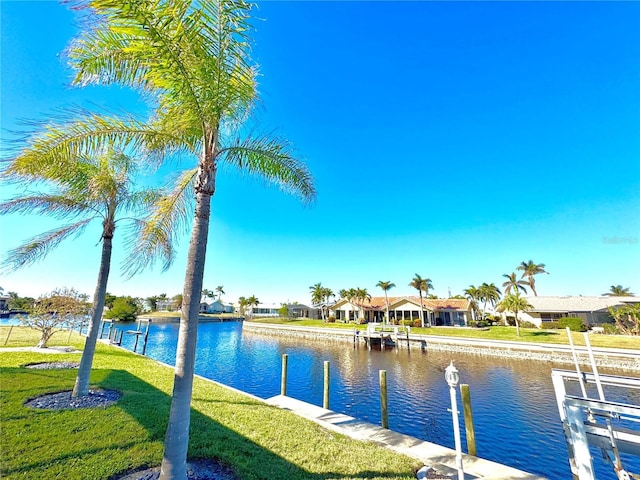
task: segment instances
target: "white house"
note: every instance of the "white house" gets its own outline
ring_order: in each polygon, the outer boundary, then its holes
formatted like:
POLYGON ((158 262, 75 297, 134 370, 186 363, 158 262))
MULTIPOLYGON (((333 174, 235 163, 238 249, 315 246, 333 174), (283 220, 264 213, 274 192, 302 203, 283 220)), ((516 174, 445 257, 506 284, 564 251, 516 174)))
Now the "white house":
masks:
POLYGON ((249 306, 245 308, 245 313, 247 316, 260 317, 279 317, 279 309, 283 306, 280 304, 274 304, 276 303, 269 304, 265 304, 261 303, 256 306, 249 306))
POLYGON ((208 298, 204 297, 200 304, 200 313, 220 314, 223 313, 233 313, 234 309, 233 305, 227 305, 220 301, 219 299, 212 301, 208 298))
POLYGON ((640 297, 626 296, 535 296, 525 298, 533 308, 525 312, 519 312, 519 319, 530 322, 539 327, 544 322, 554 321, 564 317, 577 317, 582 319, 585 325, 598 325, 604 323, 610 323, 614 321, 609 312, 609 307, 621 306, 627 304, 635 304, 640 303, 640 297))

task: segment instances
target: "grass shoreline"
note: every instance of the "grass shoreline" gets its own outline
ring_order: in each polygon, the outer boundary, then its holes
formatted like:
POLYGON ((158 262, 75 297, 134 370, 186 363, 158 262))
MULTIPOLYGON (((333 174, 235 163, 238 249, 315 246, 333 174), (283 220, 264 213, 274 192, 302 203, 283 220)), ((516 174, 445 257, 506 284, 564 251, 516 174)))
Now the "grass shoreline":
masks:
MULTIPOLYGON (((72 389, 77 371, 68 369, 50 370, 33 370, 25 368, 26 364, 39 362, 77 360, 79 355, 66 353, 54 354, 0 350, 0 364, 2 383, 0 391, 0 420, 3 431, 0 441, 0 477, 9 479, 52 478, 107 480, 128 472, 160 464, 173 384, 173 369, 151 359, 115 347, 98 343, 91 378, 91 388, 113 389, 122 392, 122 398, 114 405, 101 409, 63 410, 37 410, 23 406, 26 400, 43 394, 72 389)), ((411 479, 415 460, 373 444, 354 440, 323 428, 290 412, 271 406, 256 398, 196 376, 194 383, 189 458, 215 458, 235 471, 239 478, 251 480, 280 478, 320 480, 358 478, 411 479)), ((7 348, 30 342, 31 347, 37 342, 38 332, 23 328, 15 328, 7 348)), ((70 346, 81 349, 85 338, 72 333, 70 346)), ((67 332, 53 336, 52 345, 67 342, 67 332)))

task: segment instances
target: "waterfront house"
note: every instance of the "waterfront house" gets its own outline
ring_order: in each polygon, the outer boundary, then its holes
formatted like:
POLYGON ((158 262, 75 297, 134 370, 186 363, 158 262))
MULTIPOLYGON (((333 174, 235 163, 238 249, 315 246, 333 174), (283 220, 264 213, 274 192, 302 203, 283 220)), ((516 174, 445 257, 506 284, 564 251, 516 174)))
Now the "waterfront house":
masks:
POLYGON ((156 302, 156 310, 159 312, 167 312, 176 311, 177 309, 177 305, 175 300, 171 299, 158 299, 156 302))
POLYGON ((227 305, 220 301, 219 299, 212 301, 204 296, 200 304, 200 313, 218 314, 227 313, 233 313, 234 309, 233 305, 227 305))
POLYGON ((519 312, 519 320, 527 321, 539 327, 544 322, 556 321, 560 318, 567 317, 577 317, 582 319, 584 324, 589 326, 600 325, 604 323, 613 323, 614 321, 609 312, 609 307, 618 307, 627 304, 640 304, 640 297, 626 296, 535 296, 525 298, 533 308, 525 312, 519 312))
POLYGON ((293 318, 299 318, 318 319, 322 318, 320 309, 302 304, 296 303, 291 304, 286 304, 288 312, 288 317, 293 318))
MULTIPOLYGON (((422 298, 425 324, 436 326, 465 326, 471 319, 471 305, 468 299, 432 299, 422 298)), ((373 297, 369 300, 362 302, 351 301, 347 299, 341 299, 329 308, 331 314, 339 321, 383 322, 386 312, 386 298, 382 297, 373 297)), ((390 322, 406 322, 420 319, 421 302, 419 297, 411 296, 404 296, 400 297, 388 297, 390 322)))

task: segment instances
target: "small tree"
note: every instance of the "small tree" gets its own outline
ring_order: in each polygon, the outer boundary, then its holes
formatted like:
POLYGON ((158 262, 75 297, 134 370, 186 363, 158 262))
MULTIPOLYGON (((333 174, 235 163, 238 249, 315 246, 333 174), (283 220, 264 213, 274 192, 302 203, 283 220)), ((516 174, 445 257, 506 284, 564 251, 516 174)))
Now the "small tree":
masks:
POLYGON ((517 336, 520 336, 520 327, 519 322, 518 313, 522 311, 527 311, 534 307, 529 304, 526 298, 520 296, 519 292, 517 290, 515 294, 510 294, 506 295, 503 299, 498 305, 498 311, 503 312, 510 311, 514 313, 515 317, 515 321, 517 336))
POLYGON ((287 317, 288 315, 288 309, 286 304, 284 304, 278 309, 278 313, 280 317, 287 317))
POLYGON ((115 297, 112 308, 105 313, 105 318, 112 319, 116 319, 122 321, 134 321, 139 311, 138 305, 133 297, 128 296, 124 297, 115 297))
POLYGON ((65 329, 76 325, 82 320, 87 320, 91 307, 83 299, 84 296, 80 294, 74 289, 62 288, 64 289, 57 289, 46 295, 42 296, 36 300, 30 312, 29 316, 20 317, 21 324, 41 332, 40 340, 36 346, 39 348, 47 348, 47 343, 54 334, 65 329))
POLYGON ((630 304, 616 307, 609 307, 609 311, 611 315, 615 320, 617 329, 623 334, 630 335, 640 335, 640 304, 630 304))

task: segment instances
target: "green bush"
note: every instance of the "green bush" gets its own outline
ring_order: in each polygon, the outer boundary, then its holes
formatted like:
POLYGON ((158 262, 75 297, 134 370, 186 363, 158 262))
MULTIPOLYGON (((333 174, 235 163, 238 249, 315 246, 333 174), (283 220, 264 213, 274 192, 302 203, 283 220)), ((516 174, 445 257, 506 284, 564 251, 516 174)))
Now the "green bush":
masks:
POLYGON ((605 334, 613 335, 618 334, 619 334, 619 331, 616 325, 611 323, 605 323, 601 325, 603 327, 605 334))
POLYGON ((336 317, 332 315, 327 318, 327 323, 335 323, 336 321, 336 317))
POLYGON ((540 326, 541 329, 560 329, 561 327, 558 321, 549 321, 547 322, 542 322, 540 326))
POLYGON ((560 328, 564 328, 569 327, 570 330, 576 332, 585 332, 589 329, 583 322, 581 318, 573 317, 566 317, 558 319, 558 323, 560 326, 560 328))
POLYGON ((478 320, 476 321, 470 321, 469 324, 470 327, 481 328, 489 327, 492 322, 485 320, 478 320))
POLYGON ((537 328, 536 325, 531 322, 523 320, 520 320, 519 323, 520 327, 523 328, 537 328))

